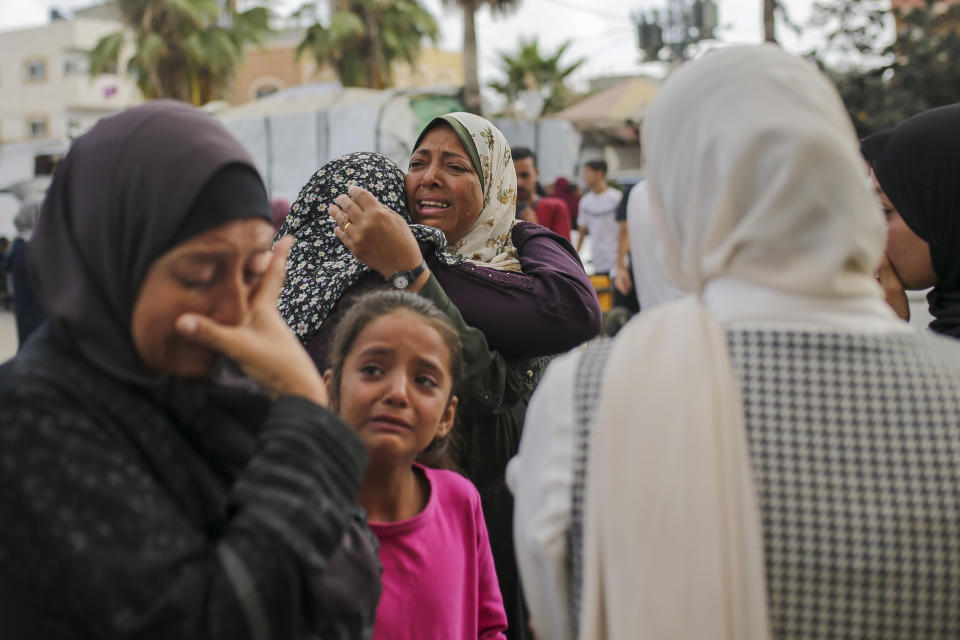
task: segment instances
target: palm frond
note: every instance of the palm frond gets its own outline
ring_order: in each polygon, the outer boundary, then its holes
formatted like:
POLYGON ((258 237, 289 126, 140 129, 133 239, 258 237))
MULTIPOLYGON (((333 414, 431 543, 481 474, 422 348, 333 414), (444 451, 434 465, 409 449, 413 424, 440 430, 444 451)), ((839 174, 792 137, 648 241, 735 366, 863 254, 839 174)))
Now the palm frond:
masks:
POLYGON ((116 31, 100 38, 94 47, 87 53, 90 64, 89 70, 90 76, 96 76, 108 72, 109 69, 114 68, 119 64, 120 55, 122 51, 126 38, 124 31, 116 31))

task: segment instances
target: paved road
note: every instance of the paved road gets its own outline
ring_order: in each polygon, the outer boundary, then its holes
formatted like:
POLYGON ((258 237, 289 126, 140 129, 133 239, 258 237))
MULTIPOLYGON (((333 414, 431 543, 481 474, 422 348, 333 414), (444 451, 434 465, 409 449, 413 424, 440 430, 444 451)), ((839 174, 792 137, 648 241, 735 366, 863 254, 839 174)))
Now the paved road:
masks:
POLYGON ((15 354, 17 349, 17 340, 15 324, 13 314, 8 312, 0 312, 0 362, 4 362, 15 354))

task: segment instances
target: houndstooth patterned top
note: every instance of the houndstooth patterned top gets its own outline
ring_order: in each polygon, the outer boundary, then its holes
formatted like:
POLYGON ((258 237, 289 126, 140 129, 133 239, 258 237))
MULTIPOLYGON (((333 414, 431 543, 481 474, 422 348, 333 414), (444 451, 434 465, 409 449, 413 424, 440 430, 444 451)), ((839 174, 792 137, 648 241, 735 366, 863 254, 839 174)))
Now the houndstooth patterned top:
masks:
MULTIPOLYGON (((727 333, 735 373, 741 383, 749 448, 761 512, 771 626, 775 638, 806 639, 927 639, 960 637, 960 342, 926 333, 880 334, 831 333, 737 328, 727 333)), ((574 472, 573 531, 581 531, 583 474, 574 472)), ((571 544, 571 576, 579 576, 580 547, 571 544)), ((580 589, 571 584, 571 609, 576 619, 580 589)), ((586 455, 586 437, 577 439, 577 466, 586 455)), ((583 357, 580 370, 596 369, 597 357, 583 357)), ((591 347, 601 358, 607 347, 591 347)))

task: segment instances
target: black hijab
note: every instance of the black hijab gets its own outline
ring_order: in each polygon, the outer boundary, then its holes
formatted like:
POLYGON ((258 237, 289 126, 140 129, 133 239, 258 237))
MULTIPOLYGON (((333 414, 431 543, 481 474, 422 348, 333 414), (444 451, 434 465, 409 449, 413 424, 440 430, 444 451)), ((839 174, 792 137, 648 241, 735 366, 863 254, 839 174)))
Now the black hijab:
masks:
POLYGON ((253 162, 238 141, 213 117, 186 104, 172 101, 153 101, 104 119, 74 142, 67 156, 58 166, 32 238, 30 271, 51 323, 51 329, 85 359, 114 378, 138 388, 173 414, 186 435, 217 465, 233 468, 243 463, 254 447, 252 433, 268 408, 266 396, 249 392, 256 387, 246 377, 230 375, 230 367, 221 368, 217 381, 187 381, 148 370, 136 350, 131 333, 131 317, 139 290, 151 263, 174 246, 225 221, 239 217, 258 217, 271 222, 269 203, 253 162))
MULTIPOLYGON (((257 176, 253 162, 238 141, 213 117, 186 104, 172 101, 153 101, 101 120, 87 133, 77 139, 57 169, 32 238, 31 274, 48 315, 66 332, 72 344, 89 360, 123 382, 153 386, 159 376, 146 370, 131 340, 131 316, 138 292, 150 265, 170 248, 228 218, 215 193, 232 191, 221 180, 205 191, 215 174, 228 167, 234 176, 245 172, 257 176), (208 205, 192 207, 202 192, 208 205)), ((242 214, 271 220, 264 191, 259 203, 254 195, 242 214)))
POLYGON ((927 298, 934 320, 930 326, 935 331, 960 338, 960 103, 930 110, 914 116, 891 128, 877 132, 862 141, 863 155, 871 165, 882 188, 909 228, 930 246, 932 264, 937 277, 937 284, 927 298))

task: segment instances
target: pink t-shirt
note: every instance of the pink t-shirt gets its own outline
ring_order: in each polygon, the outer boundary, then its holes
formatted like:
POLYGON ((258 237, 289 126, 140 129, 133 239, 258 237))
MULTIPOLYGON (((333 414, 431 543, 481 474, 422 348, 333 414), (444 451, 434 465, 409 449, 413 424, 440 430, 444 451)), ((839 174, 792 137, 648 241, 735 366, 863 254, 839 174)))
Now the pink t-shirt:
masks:
POLYGON ((383 587, 373 635, 374 640, 474 639, 505 640, 506 617, 496 576, 478 492, 470 482, 454 472, 416 466, 425 473, 430 486, 428 503, 422 512, 407 520, 387 523, 370 522, 369 526, 380 540, 379 556, 383 567, 383 587))

